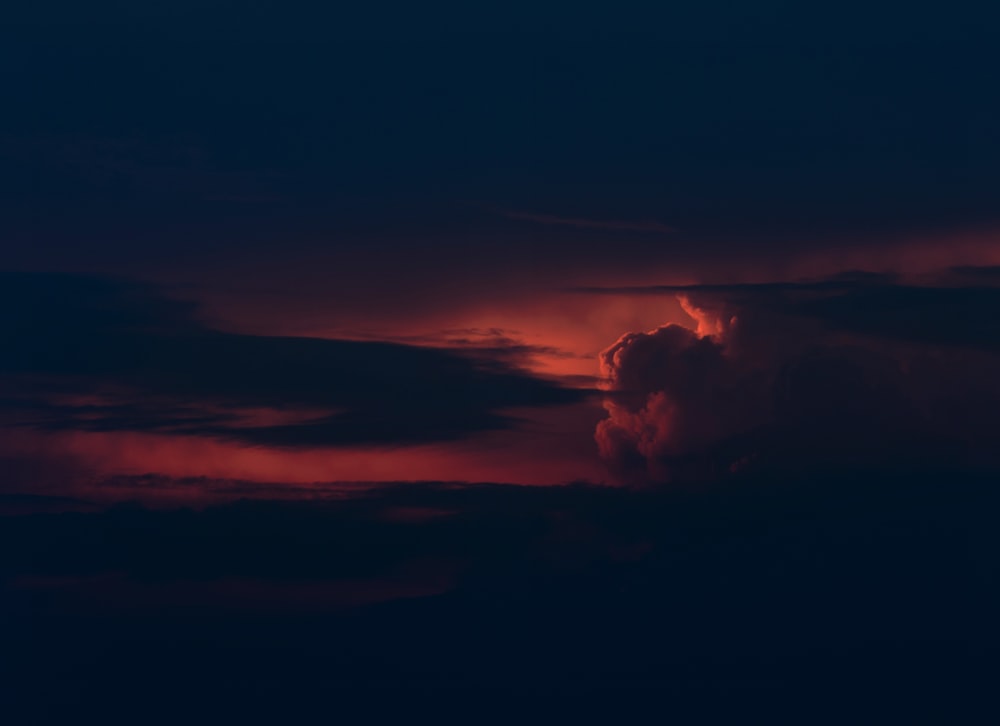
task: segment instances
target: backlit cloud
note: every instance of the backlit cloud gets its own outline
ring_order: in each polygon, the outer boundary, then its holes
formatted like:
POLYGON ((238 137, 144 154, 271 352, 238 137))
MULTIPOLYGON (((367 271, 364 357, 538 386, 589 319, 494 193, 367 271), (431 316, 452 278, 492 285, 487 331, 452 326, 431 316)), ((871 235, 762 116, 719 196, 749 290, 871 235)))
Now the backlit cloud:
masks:
POLYGON ((690 475, 703 476, 738 470, 752 461, 775 467, 843 465, 912 466, 921 461, 958 458, 994 466, 997 427, 1000 386, 983 372, 996 362, 1000 289, 980 286, 941 287, 904 285, 887 276, 849 274, 812 282, 747 285, 668 286, 637 291, 677 294, 695 329, 670 324, 648 332, 628 333, 601 354, 601 369, 606 382, 608 418, 598 424, 595 437, 603 456, 620 476, 663 480, 690 475))

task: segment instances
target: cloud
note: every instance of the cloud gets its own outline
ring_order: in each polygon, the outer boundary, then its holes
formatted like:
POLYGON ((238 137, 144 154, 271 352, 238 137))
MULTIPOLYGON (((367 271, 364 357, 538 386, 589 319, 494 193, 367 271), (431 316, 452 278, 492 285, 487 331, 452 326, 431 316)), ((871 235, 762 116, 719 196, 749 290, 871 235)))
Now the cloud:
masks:
POLYGON ((549 345, 529 344, 519 331, 493 327, 489 328, 463 328, 447 329, 433 333, 398 335, 367 333, 352 331, 344 336, 353 340, 376 340, 418 346, 450 349, 480 360, 485 366, 496 361, 515 368, 530 368, 541 359, 584 359, 590 357, 549 345))
POLYGON ((995 352, 1000 350, 1000 287, 959 287, 945 288, 895 285, 852 290, 845 294, 799 301, 794 304, 792 312, 815 319, 831 329, 929 345, 956 347, 995 352))
POLYGON ((737 308, 753 311, 758 317, 764 312, 809 320, 832 330, 871 335, 880 338, 994 351, 1000 346, 1000 287, 993 283, 997 273, 994 266, 965 266, 951 269, 950 274, 959 278, 942 284, 932 281, 924 284, 902 283, 895 274, 851 271, 815 280, 752 283, 586 287, 571 288, 567 292, 591 295, 676 296, 704 333, 717 333, 722 331, 705 329, 706 324, 726 326, 728 321, 719 318, 723 306, 734 314, 737 308), (714 319, 709 320, 691 300, 697 300, 700 306, 714 311, 714 319), (970 280, 977 284, 961 284, 970 280))
POLYGON ((0 331, 4 344, 0 353, 0 392, 5 393, 0 412, 4 423, 52 429, 158 431, 225 438, 247 443, 288 447, 442 441, 516 425, 503 411, 517 407, 552 406, 581 400, 585 393, 533 377, 512 365, 506 349, 493 356, 478 348, 474 355, 458 348, 432 348, 390 343, 249 335, 217 331, 199 322, 195 306, 167 298, 138 283, 71 276, 5 273, 2 277, 0 331))
POLYGON ((938 287, 899 284, 889 276, 849 274, 808 283, 641 287, 638 291, 676 294, 697 330, 670 324, 648 332, 627 333, 600 355, 606 384, 608 418, 599 423, 594 435, 603 456, 622 478, 672 479, 689 475, 704 476, 754 466, 916 466, 921 462, 955 458, 995 467, 1000 419, 1000 386, 991 374, 1000 341, 1000 289, 980 286, 938 287))
POLYGON ((754 374, 728 355, 724 343, 712 336, 699 334, 685 327, 671 324, 646 333, 628 333, 600 354, 601 370, 611 393, 605 403, 610 417, 599 423, 595 435, 602 455, 620 470, 635 470, 640 463, 648 464, 648 473, 657 478, 668 476, 669 463, 685 456, 707 454, 723 441, 761 423, 762 390, 754 374))

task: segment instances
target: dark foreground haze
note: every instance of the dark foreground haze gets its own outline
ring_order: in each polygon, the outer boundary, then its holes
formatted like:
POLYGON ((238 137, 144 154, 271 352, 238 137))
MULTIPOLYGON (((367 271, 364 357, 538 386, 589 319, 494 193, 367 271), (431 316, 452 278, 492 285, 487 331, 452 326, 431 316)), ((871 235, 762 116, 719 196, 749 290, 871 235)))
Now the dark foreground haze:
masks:
POLYGON ((512 694, 557 695, 562 714, 588 711, 594 697, 615 713, 636 717, 650 706, 680 717, 696 713, 729 722, 770 698, 809 721, 863 714, 876 720, 966 721, 991 711, 1000 635, 995 616, 1000 595, 1000 541, 995 524, 998 493, 994 476, 937 471, 879 474, 842 471, 806 479, 740 478, 727 486, 656 492, 574 486, 553 488, 492 485, 396 485, 339 501, 243 501, 206 508, 156 511, 130 505, 88 512, 75 502, 8 499, 4 504, 37 511, 3 519, 4 683, 28 714, 53 717, 85 712, 134 715, 157 703, 157 713, 202 718, 305 716, 352 708, 393 695, 461 703, 473 692, 478 703, 507 700, 512 694), (159 703, 167 683, 176 700, 159 703), (844 699, 828 702, 829 693, 844 689, 844 699))

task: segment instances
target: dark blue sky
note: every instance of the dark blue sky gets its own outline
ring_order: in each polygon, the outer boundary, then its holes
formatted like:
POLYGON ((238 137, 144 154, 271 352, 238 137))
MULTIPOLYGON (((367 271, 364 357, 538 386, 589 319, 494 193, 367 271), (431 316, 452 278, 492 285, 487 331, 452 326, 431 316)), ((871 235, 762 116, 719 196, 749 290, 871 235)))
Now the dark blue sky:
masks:
POLYGON ((845 240, 991 225, 997 217, 998 103, 992 88, 998 58, 986 18, 922 13, 911 7, 825 12, 788 3, 680 8, 642 15, 590 13, 573 8, 497 13, 466 8, 437 13, 395 7, 298 13, 259 3, 101 4, 85 9, 63 2, 42 10, 20 9, 6 29, 2 55, 5 112, 0 127, 3 234, 14 262, 36 267, 61 254, 97 267, 127 258, 139 269, 166 256, 255 255, 268 260, 275 251, 382 246, 379 255, 420 244, 436 252, 434 266, 447 265, 452 246, 481 246, 476 256, 559 260, 571 253, 592 266, 608 265, 607 232, 556 229, 503 218, 496 210, 602 220, 656 220, 680 232, 666 242, 635 233, 618 234, 617 255, 668 263, 702 256, 841 245, 845 240))

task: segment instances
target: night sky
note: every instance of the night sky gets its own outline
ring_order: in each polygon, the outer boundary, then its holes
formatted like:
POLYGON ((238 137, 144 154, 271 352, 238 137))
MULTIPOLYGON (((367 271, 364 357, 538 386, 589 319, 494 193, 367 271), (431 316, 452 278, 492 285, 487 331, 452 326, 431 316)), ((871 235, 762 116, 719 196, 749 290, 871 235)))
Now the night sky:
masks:
POLYGON ((546 7, 304 6, 222 1, 55 3, 5 10, 0 33, 0 644, 0 674, 28 723, 99 714, 108 703, 132 716, 169 690, 192 723, 256 715, 262 683, 278 716, 329 709, 296 689, 339 697, 392 687, 451 701, 468 689, 549 687, 638 691, 724 705, 775 695, 804 709, 797 722, 815 723, 823 687, 859 688, 853 715, 884 705, 883 724, 918 713, 940 723, 988 720, 988 687, 1000 661, 1000 538, 1000 104, 995 17, 949 5, 930 8, 874 3, 859 9, 786 2, 701 3, 643 12, 550 4, 546 7))

